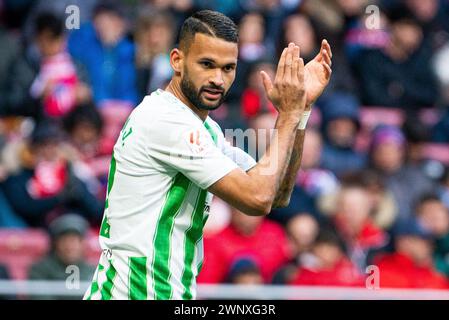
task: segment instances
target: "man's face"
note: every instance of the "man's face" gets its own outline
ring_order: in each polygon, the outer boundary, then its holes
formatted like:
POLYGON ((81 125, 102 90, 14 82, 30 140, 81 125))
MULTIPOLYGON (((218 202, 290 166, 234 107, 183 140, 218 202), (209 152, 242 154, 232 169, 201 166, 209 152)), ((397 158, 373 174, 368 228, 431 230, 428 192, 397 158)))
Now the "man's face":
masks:
POLYGON ((220 106, 229 90, 235 78, 238 53, 238 48, 237 43, 228 42, 222 39, 216 38, 202 34, 197 33, 183 59, 183 66, 181 74, 181 90, 186 97, 195 107, 205 110, 215 110, 220 106))
POLYGON ((423 203, 418 209, 418 213, 419 219, 425 228, 429 230, 433 234, 438 237, 442 237, 446 235, 449 231, 449 214, 444 204, 439 201, 431 200, 423 203))
POLYGON ((55 37, 49 32, 48 31, 44 31, 36 37, 36 44, 40 52, 43 57, 47 57, 55 55, 63 51, 64 43, 64 38, 63 36, 55 37))
POLYGON ((118 15, 114 13, 110 12, 102 12, 97 15, 94 19, 94 25, 97 33, 102 43, 107 46, 113 46, 117 44, 121 39, 123 37, 126 30, 126 25, 124 20, 118 15))
POLYGON ((401 253, 406 255, 413 260, 415 264, 420 266, 432 264, 432 251, 433 247, 431 241, 426 239, 411 235, 403 235, 398 237, 396 241, 396 250, 401 253))
POLYGON ((331 141, 336 145, 342 147, 352 147, 355 141, 355 136, 357 132, 357 127, 353 120, 346 118, 340 118, 331 120, 327 128, 327 133, 331 141))
POLYGON ((56 240, 55 245, 55 249, 56 253, 63 263, 68 264, 66 265, 78 263, 83 257, 84 250, 82 237, 76 233, 69 233, 59 236, 56 240))

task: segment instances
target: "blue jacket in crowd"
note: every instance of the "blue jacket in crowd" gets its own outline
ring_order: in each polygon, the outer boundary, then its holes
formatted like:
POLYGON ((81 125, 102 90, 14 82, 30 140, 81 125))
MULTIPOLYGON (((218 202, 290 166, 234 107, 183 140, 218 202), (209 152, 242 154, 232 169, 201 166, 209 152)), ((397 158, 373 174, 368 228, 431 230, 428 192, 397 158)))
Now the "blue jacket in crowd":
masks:
POLYGON ((68 49, 73 58, 78 62, 85 66, 89 75, 91 85, 93 90, 94 100, 97 105, 106 100, 121 100, 126 101, 134 105, 137 103, 136 74, 134 63, 134 45, 130 40, 123 38, 113 47, 105 47, 101 42, 96 32, 92 23, 87 23, 77 30, 70 34, 68 41, 68 49))

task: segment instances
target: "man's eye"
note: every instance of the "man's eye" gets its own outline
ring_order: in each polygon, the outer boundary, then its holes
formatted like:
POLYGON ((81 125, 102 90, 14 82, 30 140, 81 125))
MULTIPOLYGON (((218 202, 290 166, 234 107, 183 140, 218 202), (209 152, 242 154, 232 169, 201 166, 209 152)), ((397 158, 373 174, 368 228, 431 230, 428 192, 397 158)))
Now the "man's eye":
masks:
POLYGON ((207 61, 203 61, 202 63, 201 61, 201 65, 206 68, 209 68, 213 65, 211 63, 207 61))
POLYGON ((234 68, 233 66, 225 66, 224 69, 226 72, 230 72, 235 69, 234 68))

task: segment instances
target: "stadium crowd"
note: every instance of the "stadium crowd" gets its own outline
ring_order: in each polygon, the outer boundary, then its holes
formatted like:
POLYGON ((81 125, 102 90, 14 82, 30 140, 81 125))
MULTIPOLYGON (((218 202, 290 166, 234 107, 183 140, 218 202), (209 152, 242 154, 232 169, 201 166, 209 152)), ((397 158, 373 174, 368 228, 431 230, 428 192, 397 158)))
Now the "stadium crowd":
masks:
MULTIPOLYGON (((449 289, 449 0, 396 0, 392 1, 342 0, 138 0, 111 1, 93 0, 0 0, 0 265, 0 278, 18 278, 11 271, 15 260, 4 252, 15 249, 7 244, 5 235, 12 230, 45 233, 51 241, 47 241, 48 254, 30 259, 24 276, 33 279, 66 279, 65 265, 80 265, 83 280, 91 280, 93 270, 83 257, 82 248, 88 234, 96 239, 103 214, 109 164, 113 146, 128 115, 144 96, 158 88, 164 88, 171 76, 169 52, 176 44, 177 31, 183 20, 198 9, 212 9, 225 13, 238 24, 240 33, 238 74, 225 103, 210 115, 225 129, 272 129, 277 113, 265 95, 259 71, 274 75, 280 51, 290 42, 298 44, 306 63, 315 56, 323 38, 328 39, 334 53, 332 78, 328 87, 315 104, 307 129, 301 169, 288 208, 275 209, 266 217, 249 217, 230 207, 218 198, 214 200, 204 234, 205 259, 198 283, 281 284, 345 286, 365 286, 366 268, 373 264, 380 269, 380 287, 449 289), (79 8, 80 28, 69 29, 67 19, 75 19, 65 11, 72 4, 79 8)), ((247 148, 258 141, 248 141, 247 148)), ((99 250, 91 262, 96 263, 99 250)))

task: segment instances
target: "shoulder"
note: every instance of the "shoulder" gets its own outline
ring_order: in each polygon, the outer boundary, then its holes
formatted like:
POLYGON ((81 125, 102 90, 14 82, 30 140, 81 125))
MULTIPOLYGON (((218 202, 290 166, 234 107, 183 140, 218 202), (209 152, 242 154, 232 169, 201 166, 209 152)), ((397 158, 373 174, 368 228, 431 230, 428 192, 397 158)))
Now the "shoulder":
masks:
POLYGON ((147 96, 146 96, 140 104, 134 109, 129 118, 129 124, 136 127, 132 129, 140 128, 147 138, 158 143, 166 143, 170 141, 174 142, 184 135, 187 137, 189 132, 206 130, 199 119, 190 110, 170 98, 171 97, 158 90, 147 96))

